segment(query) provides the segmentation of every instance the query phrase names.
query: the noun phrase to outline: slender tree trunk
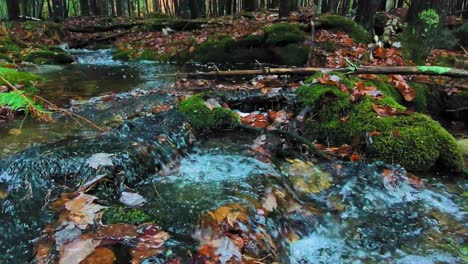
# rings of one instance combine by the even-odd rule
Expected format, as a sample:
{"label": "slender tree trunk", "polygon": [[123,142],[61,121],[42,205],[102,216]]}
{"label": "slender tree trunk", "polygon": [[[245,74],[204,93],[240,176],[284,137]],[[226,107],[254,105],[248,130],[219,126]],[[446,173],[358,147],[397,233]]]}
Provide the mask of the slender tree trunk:
{"label": "slender tree trunk", "polygon": [[118,17],[120,17],[124,16],[124,12],[123,1],[121,0],[116,0],[116,12]]}
{"label": "slender tree trunk", "polygon": [[16,0],[7,0],[7,5],[8,17],[10,21],[15,21],[19,20],[20,10],[19,2]]}
{"label": "slender tree trunk", "polygon": [[289,17],[289,16],[291,12],[291,0],[280,0],[279,7],[279,16],[280,18],[284,18]]}
{"label": "slender tree trunk", "polygon": [[192,19],[195,19],[199,17],[200,15],[199,11],[198,2],[197,0],[189,0],[190,15]]}
{"label": "slender tree trunk", "polygon": [[84,16],[89,16],[90,14],[90,10],[89,1],[87,0],[80,0],[80,7],[81,15]]}

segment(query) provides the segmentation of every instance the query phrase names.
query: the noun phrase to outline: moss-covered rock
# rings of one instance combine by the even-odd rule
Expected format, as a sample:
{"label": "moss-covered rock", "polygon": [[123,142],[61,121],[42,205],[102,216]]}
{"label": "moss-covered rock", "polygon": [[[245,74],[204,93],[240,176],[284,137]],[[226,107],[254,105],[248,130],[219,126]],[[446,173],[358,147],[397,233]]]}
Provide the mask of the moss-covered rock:
{"label": "moss-covered rock", "polygon": [[72,56],[64,52],[58,52],[42,50],[37,50],[39,51],[34,51],[28,54],[24,57],[24,61],[33,62],[31,63],[40,64],[68,64],[74,62],[74,60]]}
{"label": "moss-covered rock", "polygon": [[107,225],[111,224],[126,223],[134,225],[138,225],[147,222],[151,221],[151,217],[147,214],[141,209],[136,208],[112,207],[104,209],[102,219],[103,223]]}
{"label": "moss-covered rock", "polygon": [[[425,115],[418,113],[404,115],[380,117],[372,110],[372,104],[386,105],[404,111],[405,107],[401,105],[391,96],[387,96],[380,100],[367,97],[358,102],[350,102],[349,94],[332,85],[316,84],[301,87],[298,91],[298,95],[304,104],[313,108],[316,113],[313,119],[307,121],[304,132],[307,136],[332,145],[350,144],[356,136],[364,137],[368,133],[376,131],[381,134],[372,137],[372,144],[368,144],[365,149],[367,156],[372,159],[384,161],[388,163],[398,163],[413,171],[421,171],[428,170],[436,164],[440,164],[455,171],[461,171],[463,166],[461,150],[456,141],[440,124]],[[340,80],[345,83],[350,83],[347,79],[341,75]]]}
{"label": "moss-covered rock", "polygon": [[353,39],[355,41],[359,43],[369,43],[372,41],[372,37],[370,33],[363,27],[351,19],[342,16],[336,15],[324,15],[319,17],[315,23],[318,28],[325,29],[333,30],[342,31],[350,35]]}
{"label": "moss-covered rock", "polygon": [[193,129],[200,131],[208,132],[214,129],[218,128],[222,128],[231,127],[239,122],[239,118],[233,111],[219,107],[215,107],[211,110],[204,101],[210,97],[206,93],[196,95],[192,96],[181,102],[178,108],[187,118],[189,122]]}
{"label": "moss-covered rock", "polygon": [[199,45],[193,45],[196,47],[194,53],[186,52],[177,56],[176,60],[182,63],[190,59],[202,63],[213,62],[252,63],[257,60],[263,62],[290,65],[305,65],[309,49],[303,44],[306,37],[303,25],[297,24],[281,23],[264,28],[264,34],[255,33],[235,40],[232,36],[226,35],[211,36],[204,42]]}

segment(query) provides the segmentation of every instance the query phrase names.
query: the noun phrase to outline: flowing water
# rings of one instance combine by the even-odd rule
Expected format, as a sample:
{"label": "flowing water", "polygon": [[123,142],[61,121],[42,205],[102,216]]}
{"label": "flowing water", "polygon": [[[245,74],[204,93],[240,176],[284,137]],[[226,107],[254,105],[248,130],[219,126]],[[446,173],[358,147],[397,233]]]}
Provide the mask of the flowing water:
{"label": "flowing water", "polygon": [[[26,263],[32,260],[33,252],[32,248],[44,226],[53,219],[53,214],[45,204],[57,198],[61,193],[76,190],[79,185],[101,175],[108,175],[120,192],[129,188],[144,197],[147,201],[140,207],[147,215],[171,235],[165,255],[176,255],[185,263],[189,263],[199,244],[205,242],[201,235],[207,228],[199,221],[209,212],[230,204],[236,204],[245,209],[247,229],[269,243],[257,243],[245,251],[267,264],[273,253],[280,263],[464,263],[468,262],[466,213],[468,184],[462,179],[453,179],[450,174],[436,176],[422,175],[425,179],[421,182],[407,174],[402,168],[378,163],[346,163],[316,164],[294,160],[276,160],[272,163],[264,163],[254,158],[250,148],[257,136],[232,133],[197,139],[192,145],[193,135],[184,129],[183,120],[174,110],[159,115],[150,113],[155,106],[175,103],[169,92],[157,93],[168,82],[154,79],[155,73],[168,73],[176,70],[173,66],[149,62],[127,63],[113,61],[109,50],[94,51],[76,50],[78,64],[60,67],[42,66],[35,71],[47,80],[41,88],[42,95],[61,105],[78,104],[81,114],[100,124],[117,123],[116,129],[103,135],[59,116],[56,124],[45,124],[26,120],[21,135],[8,135],[8,130],[18,126],[20,121],[15,121],[0,130],[2,138],[0,158],[0,207],[0,263]],[[94,193],[102,204],[109,206],[119,205],[118,197],[99,189]],[[89,166],[89,160],[97,153],[104,153],[107,166],[97,171]],[[108,92],[121,94],[113,96],[111,101],[97,100],[87,104],[81,101]],[[136,111],[144,113],[135,118],[124,122],[119,119]],[[163,263],[161,256],[146,263]],[[274,207],[268,215],[262,211],[266,207]]]}

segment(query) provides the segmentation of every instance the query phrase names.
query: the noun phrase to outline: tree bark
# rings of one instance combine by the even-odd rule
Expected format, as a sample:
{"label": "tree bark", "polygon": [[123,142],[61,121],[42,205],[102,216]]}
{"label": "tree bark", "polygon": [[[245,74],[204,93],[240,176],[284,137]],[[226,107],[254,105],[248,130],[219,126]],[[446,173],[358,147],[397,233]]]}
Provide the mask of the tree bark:
{"label": "tree bark", "polygon": [[19,20],[20,11],[19,2],[20,1],[14,0],[7,0],[7,1],[8,17],[10,21],[15,21]]}

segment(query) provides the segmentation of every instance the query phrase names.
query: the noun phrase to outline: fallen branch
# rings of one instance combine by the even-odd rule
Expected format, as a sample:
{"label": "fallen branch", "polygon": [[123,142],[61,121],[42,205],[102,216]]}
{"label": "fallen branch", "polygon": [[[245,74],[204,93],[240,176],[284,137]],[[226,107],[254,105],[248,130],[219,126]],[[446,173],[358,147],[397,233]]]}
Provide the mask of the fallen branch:
{"label": "fallen branch", "polygon": [[91,33],[104,32],[113,31],[119,29],[125,29],[127,30],[132,28],[136,26],[140,26],[145,24],[143,23],[134,23],[130,24],[116,24],[108,26],[90,26],[78,28],[65,28],[64,30],[71,32],[80,33]]}
{"label": "fallen branch", "polygon": [[388,74],[411,75],[430,75],[445,76],[457,78],[468,78],[468,71],[454,68],[424,66],[392,66],[376,67],[365,66],[361,67],[357,67],[353,72],[348,68],[318,68],[314,67],[300,68],[268,68],[256,70],[242,70],[222,71],[200,72],[169,74],[161,74],[157,77],[172,77],[193,78],[202,77],[200,78],[219,77],[253,76],[258,75],[308,75],[320,72],[336,72],[354,74]]}
{"label": "fallen branch", "polygon": [[75,44],[71,44],[70,47],[71,48],[83,48],[92,44],[103,42],[105,42],[116,38],[126,34],[130,32],[131,31],[125,31],[115,34],[111,34],[113,35],[97,38],[93,39],[89,39],[81,41]]}

